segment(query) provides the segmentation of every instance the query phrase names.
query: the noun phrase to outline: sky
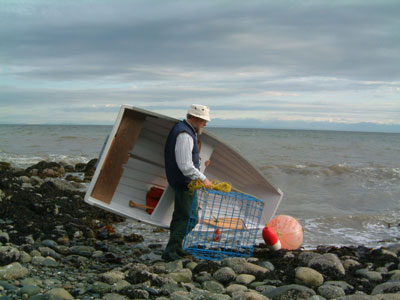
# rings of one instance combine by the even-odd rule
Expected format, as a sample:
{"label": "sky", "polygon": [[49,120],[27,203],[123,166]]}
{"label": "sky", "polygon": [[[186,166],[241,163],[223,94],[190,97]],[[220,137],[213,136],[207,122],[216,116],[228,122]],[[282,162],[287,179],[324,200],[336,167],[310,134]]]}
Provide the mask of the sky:
{"label": "sky", "polygon": [[400,0],[275,1],[161,0],[69,0],[1,0],[0,12],[0,124],[113,124],[121,105],[127,104],[182,119],[191,103],[208,105],[211,109],[211,125],[220,126],[280,128],[343,129],[378,130],[400,132]]}

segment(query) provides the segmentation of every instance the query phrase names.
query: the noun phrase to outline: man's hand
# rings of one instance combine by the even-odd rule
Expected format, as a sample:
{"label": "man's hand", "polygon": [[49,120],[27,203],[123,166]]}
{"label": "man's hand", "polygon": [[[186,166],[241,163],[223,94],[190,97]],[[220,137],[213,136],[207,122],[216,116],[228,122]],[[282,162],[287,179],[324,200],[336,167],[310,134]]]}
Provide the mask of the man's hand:
{"label": "man's hand", "polygon": [[213,187],[211,182],[206,178],[205,179],[203,182],[204,186],[209,189],[213,189],[211,188]]}
{"label": "man's hand", "polygon": [[208,159],[205,163],[205,167],[208,167],[210,165],[211,161],[209,160]]}

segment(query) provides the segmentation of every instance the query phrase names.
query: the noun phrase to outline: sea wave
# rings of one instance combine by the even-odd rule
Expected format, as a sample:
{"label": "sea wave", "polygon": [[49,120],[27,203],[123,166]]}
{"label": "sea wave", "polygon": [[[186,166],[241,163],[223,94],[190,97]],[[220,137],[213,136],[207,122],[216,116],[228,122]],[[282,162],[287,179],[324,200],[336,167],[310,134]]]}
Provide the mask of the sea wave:
{"label": "sea wave", "polygon": [[26,168],[35,164],[41,161],[53,162],[57,162],[62,163],[66,165],[75,165],[78,163],[86,163],[94,157],[84,156],[80,156],[56,155],[51,155],[51,154],[43,156],[32,156],[15,154],[0,152],[0,161],[7,162],[11,164],[12,166],[20,168]]}
{"label": "sea wave", "polygon": [[267,172],[272,169],[277,170],[286,174],[293,175],[316,176],[343,176],[350,175],[357,176],[361,178],[377,179],[382,180],[392,180],[396,182],[400,180],[400,167],[389,167],[376,165],[364,166],[356,166],[345,163],[337,163],[339,164],[327,165],[310,164],[308,165],[301,164],[289,165],[267,165],[260,168],[263,171]]}
{"label": "sea wave", "polygon": [[345,215],[330,217],[322,217],[299,220],[303,225],[305,238],[304,245],[308,247],[314,247],[318,245],[334,245],[351,246],[362,245],[370,247],[377,247],[399,242],[400,230],[400,211],[391,211],[386,213],[367,215],[368,214],[352,215]]}

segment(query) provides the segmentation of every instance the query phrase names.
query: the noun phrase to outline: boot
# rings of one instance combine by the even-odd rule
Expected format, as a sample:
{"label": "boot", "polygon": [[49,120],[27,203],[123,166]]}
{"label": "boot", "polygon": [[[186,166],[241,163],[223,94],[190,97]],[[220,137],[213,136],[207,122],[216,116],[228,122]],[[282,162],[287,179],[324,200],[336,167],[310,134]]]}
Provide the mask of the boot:
{"label": "boot", "polygon": [[192,254],[184,249],[183,247],[178,247],[180,248],[177,248],[176,252],[179,256],[184,257],[188,256],[192,256]]}
{"label": "boot", "polygon": [[162,255],[162,259],[163,259],[167,261],[174,261],[180,259],[182,258],[178,255],[177,250],[180,246],[181,245],[179,241],[180,240],[175,237],[177,236],[171,235],[168,243]]}
{"label": "boot", "polygon": [[169,262],[181,259],[182,257],[178,255],[176,251],[170,251],[168,252],[164,251],[164,252],[161,257],[162,257],[162,259],[168,262]]}

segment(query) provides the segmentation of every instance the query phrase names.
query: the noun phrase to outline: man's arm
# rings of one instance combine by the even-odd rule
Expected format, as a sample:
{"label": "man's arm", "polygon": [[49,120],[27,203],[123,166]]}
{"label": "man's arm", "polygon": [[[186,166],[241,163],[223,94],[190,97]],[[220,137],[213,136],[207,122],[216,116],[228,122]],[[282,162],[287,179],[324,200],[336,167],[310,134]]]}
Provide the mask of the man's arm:
{"label": "man's arm", "polygon": [[176,141],[175,150],[175,155],[178,167],[180,169],[184,176],[188,177],[193,180],[200,179],[207,188],[212,187],[211,183],[202,172],[195,167],[192,160],[193,140],[191,136],[187,133],[184,132],[179,134]]}

